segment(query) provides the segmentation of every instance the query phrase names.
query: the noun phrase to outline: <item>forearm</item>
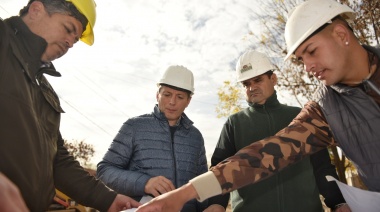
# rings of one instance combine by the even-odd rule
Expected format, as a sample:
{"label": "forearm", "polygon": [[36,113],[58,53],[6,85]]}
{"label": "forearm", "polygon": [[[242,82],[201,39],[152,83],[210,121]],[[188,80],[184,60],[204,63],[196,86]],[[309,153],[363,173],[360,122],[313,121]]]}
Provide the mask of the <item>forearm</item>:
{"label": "forearm", "polygon": [[[282,130],[275,135],[254,143],[242,149],[233,156],[228,158],[211,169],[219,183],[223,193],[229,192],[242,187],[248,184],[257,182],[266,178],[309,155],[314,153],[334,143],[330,130],[318,105],[314,103],[309,103],[293,121],[288,127]],[[212,193],[213,196],[219,193]],[[205,198],[211,197],[208,194]],[[200,195],[201,199],[204,196]]]}
{"label": "forearm", "polygon": [[103,158],[97,165],[97,176],[111,188],[119,193],[131,196],[144,196],[144,189],[147,182],[151,177],[140,172],[138,170],[132,171],[129,166],[134,154],[133,151],[133,128],[131,125],[124,123],[118,134],[117,134]]}
{"label": "forearm", "polygon": [[221,194],[222,192],[219,182],[215,176],[213,172],[209,171],[205,173],[196,177],[191,180],[190,179],[190,183],[195,190],[197,195],[197,199],[201,202],[213,196],[215,196]]}
{"label": "forearm", "polygon": [[179,195],[176,195],[177,198],[178,196],[178,200],[183,203],[183,205],[187,202],[193,199],[200,199],[197,191],[195,187],[192,183],[188,183],[175,190],[173,191]]}
{"label": "forearm", "polygon": [[116,197],[116,193],[105,186],[103,183],[92,176],[80,166],[78,162],[74,160],[74,158],[64,153],[65,151],[61,149],[58,152],[54,168],[54,179],[56,188],[77,201],[78,202],[84,205],[87,205],[102,211],[107,210],[112,203],[115,197]]}
{"label": "forearm", "polygon": [[113,164],[110,164],[104,160],[98,164],[97,174],[98,178],[104,182],[108,186],[119,193],[124,194],[130,196],[141,196],[145,195],[144,189],[146,184],[151,177],[140,172],[123,169]]}

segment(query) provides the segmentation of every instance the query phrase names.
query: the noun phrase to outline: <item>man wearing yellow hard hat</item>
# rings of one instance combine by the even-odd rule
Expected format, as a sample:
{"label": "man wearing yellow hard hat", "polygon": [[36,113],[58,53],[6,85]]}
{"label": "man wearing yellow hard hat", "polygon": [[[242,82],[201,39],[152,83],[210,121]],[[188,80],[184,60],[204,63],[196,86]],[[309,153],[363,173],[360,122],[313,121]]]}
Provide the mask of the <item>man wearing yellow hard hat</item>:
{"label": "man wearing yellow hard hat", "polygon": [[91,46],[94,41],[94,34],[93,29],[96,19],[95,4],[94,0],[31,0],[20,12],[20,16],[16,16],[0,21],[0,138],[0,211],[46,211],[54,196],[56,188],[83,205],[92,207],[102,211],[116,211],[139,206],[137,202],[126,196],[119,194],[105,186],[102,182],[91,176],[69,154],[67,150],[63,145],[63,140],[59,130],[60,122],[60,114],[64,112],[61,107],[58,97],[44,75],[60,76],[51,62],[65,54],[79,39]]}

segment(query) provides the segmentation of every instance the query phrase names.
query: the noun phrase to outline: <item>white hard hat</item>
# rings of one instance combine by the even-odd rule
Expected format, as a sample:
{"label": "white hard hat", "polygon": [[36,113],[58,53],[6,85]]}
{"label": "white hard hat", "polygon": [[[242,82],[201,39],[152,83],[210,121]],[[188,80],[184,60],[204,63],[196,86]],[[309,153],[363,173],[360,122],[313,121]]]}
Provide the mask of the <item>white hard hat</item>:
{"label": "white hard hat", "polygon": [[335,0],[309,0],[304,2],[292,9],[289,13],[287,22],[285,28],[285,37],[287,48],[287,54],[284,60],[287,60],[306,39],[313,33],[322,26],[328,22],[335,17],[339,15],[347,21],[352,22],[355,18],[355,14],[353,10],[346,5],[341,4]]}
{"label": "white hard hat", "polygon": [[275,68],[269,59],[265,54],[256,51],[250,50],[247,51],[241,55],[237,62],[236,67],[237,81],[240,82],[244,81],[251,78],[258,76],[267,72],[267,71],[274,70]]}
{"label": "white hard hat", "polygon": [[169,66],[157,84],[158,86],[161,84],[165,84],[190,91],[193,95],[194,91],[194,79],[193,74],[190,70],[183,66],[173,65],[175,66]]}

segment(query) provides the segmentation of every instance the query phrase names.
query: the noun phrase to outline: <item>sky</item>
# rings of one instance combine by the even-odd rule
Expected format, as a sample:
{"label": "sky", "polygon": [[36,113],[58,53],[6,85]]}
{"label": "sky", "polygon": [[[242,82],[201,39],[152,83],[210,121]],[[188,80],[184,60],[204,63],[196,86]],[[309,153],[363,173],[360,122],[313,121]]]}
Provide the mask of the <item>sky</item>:
{"label": "sky", "polygon": [[[129,118],[147,113],[151,113],[156,103],[157,82],[169,65],[183,65],[193,72],[195,79],[195,93],[189,106],[185,112],[202,134],[205,141],[206,155],[209,161],[226,118],[218,118],[215,110],[218,103],[217,91],[226,79],[235,82],[234,68],[238,57],[252,45],[252,40],[247,38],[249,31],[259,32],[260,28],[253,18],[255,10],[260,11],[258,0],[216,0],[212,1],[198,0],[187,1],[183,0],[96,0],[97,8],[97,20],[94,28],[95,42],[91,47],[79,41],[65,56],[52,62],[63,77],[47,77],[59,96],[64,112],[61,122],[61,133],[67,141],[79,140],[94,145],[95,153],[91,163],[97,164],[102,158],[123,123]],[[28,0],[0,0],[0,17],[4,19],[17,14],[20,9],[27,4]],[[296,105],[285,94],[279,91],[279,100],[287,104]]]}

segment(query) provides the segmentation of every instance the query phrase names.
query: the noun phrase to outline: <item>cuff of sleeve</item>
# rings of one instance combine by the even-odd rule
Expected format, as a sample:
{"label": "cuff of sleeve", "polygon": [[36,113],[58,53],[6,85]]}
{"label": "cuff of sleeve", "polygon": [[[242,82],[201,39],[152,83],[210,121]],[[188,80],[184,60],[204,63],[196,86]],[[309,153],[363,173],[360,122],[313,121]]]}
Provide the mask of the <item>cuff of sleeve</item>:
{"label": "cuff of sleeve", "polygon": [[[146,194],[145,191],[145,187],[147,183],[152,177],[148,175],[142,174],[136,181],[134,189],[134,194],[140,196],[144,196]],[[131,182],[127,182],[125,183],[129,183]],[[128,194],[128,192],[125,193]]]}
{"label": "cuff of sleeve", "polygon": [[209,171],[204,174],[198,176],[189,181],[194,187],[199,197],[198,201],[202,202],[210,197],[222,194],[222,190],[220,185],[219,182],[215,176],[213,172]]}

